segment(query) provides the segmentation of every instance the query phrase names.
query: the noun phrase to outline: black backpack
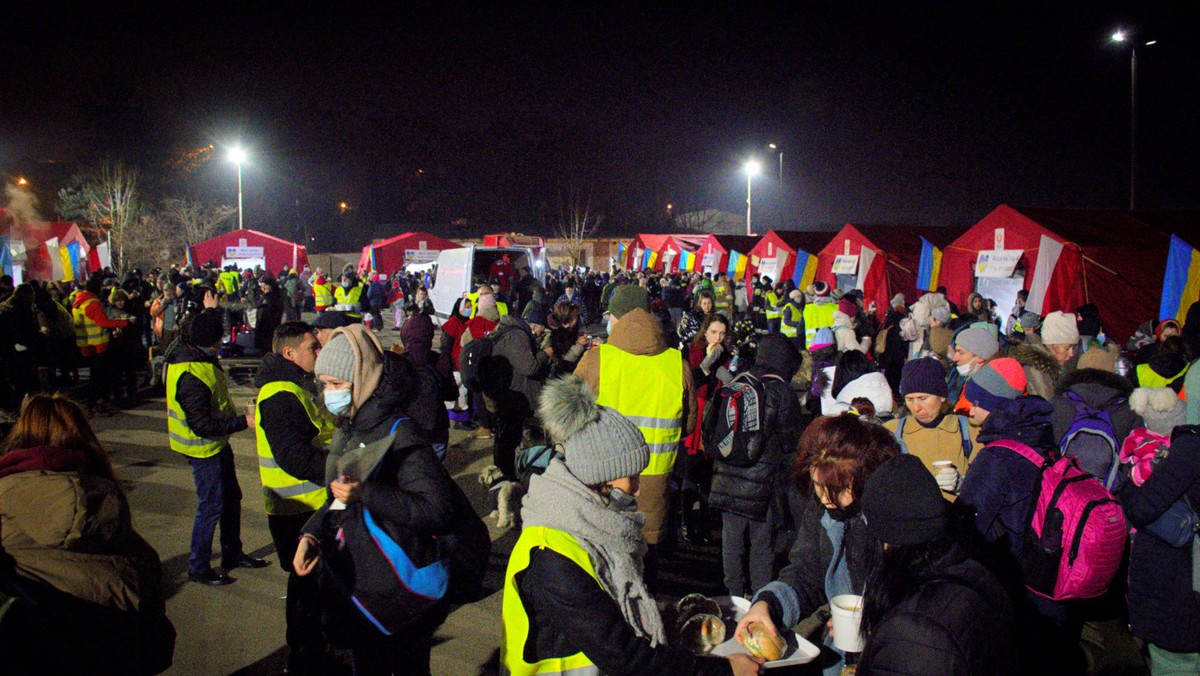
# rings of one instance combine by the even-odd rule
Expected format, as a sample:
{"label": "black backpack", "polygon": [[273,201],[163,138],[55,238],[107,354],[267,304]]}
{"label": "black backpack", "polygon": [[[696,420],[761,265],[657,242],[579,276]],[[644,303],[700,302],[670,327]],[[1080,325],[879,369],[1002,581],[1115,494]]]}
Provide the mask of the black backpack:
{"label": "black backpack", "polygon": [[[701,428],[704,454],[712,459],[736,467],[749,467],[758,462],[765,452],[767,393],[762,381],[749,373],[742,373],[720,388],[705,406]],[[765,377],[784,381],[777,376],[767,375]]]}
{"label": "black backpack", "polygon": [[480,393],[491,393],[498,389],[498,380],[493,355],[495,340],[501,330],[498,325],[492,332],[485,336],[474,339],[463,347],[459,356],[459,369],[463,385],[472,391]]}

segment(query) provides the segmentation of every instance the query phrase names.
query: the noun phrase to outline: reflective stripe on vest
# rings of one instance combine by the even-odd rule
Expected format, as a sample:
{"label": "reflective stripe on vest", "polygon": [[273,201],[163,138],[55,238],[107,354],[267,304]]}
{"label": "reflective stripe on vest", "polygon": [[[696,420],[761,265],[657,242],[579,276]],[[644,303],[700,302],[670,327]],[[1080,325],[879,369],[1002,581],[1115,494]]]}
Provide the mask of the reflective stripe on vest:
{"label": "reflective stripe on vest", "polygon": [[1163,387],[1169,386],[1173,383],[1186,375],[1188,369],[1186,367],[1173,377],[1168,378],[1160,375],[1151,368],[1149,364],[1141,364],[1136,369],[1139,386],[1148,388]]}
{"label": "reflective stripe on vest", "polygon": [[502,636],[500,661],[502,669],[513,676],[528,676],[550,674],[577,676],[593,676],[601,673],[583,652],[565,656],[550,656],[531,664],[524,661],[530,630],[529,617],[516,582],[516,577],[529,567],[531,552],[534,548],[548,549],[569,559],[581,568],[599,584],[599,580],[589,556],[574,537],[567,532],[539,526],[524,528],[510,555],[504,582],[502,606]]}
{"label": "reflective stripe on vest", "polygon": [[107,331],[87,316],[86,311],[94,303],[99,303],[99,299],[93,298],[86,301],[79,306],[72,308],[72,314],[76,343],[77,347],[94,347],[105,345],[109,342],[109,335]]}
{"label": "reflective stripe on vest", "polygon": [[803,314],[805,325],[806,348],[811,349],[817,332],[820,328],[829,328],[833,326],[833,314],[837,307],[836,303],[810,303],[804,306]]}
{"label": "reflective stripe on vest", "polygon": [[327,307],[333,304],[333,295],[331,285],[327,283],[325,284],[317,284],[313,286],[314,302],[315,306]]}
{"label": "reflective stripe on vest", "polygon": [[598,404],[613,408],[634,422],[642,432],[650,449],[650,461],[643,475],[662,475],[670,473],[674,465],[681,437],[684,395],[681,353],[672,347],[657,355],[633,355],[611,345],[600,345],[600,380]]}
{"label": "reflective stripe on vest", "polygon": [[[786,321],[781,323],[781,334],[790,338],[797,336],[798,330],[797,325],[803,316],[801,309],[791,303],[785,306],[783,311],[786,315]],[[793,325],[788,324],[789,320]]]}
{"label": "reflective stripe on vest", "polygon": [[348,317],[356,319],[361,319],[360,302],[364,286],[360,284],[348,290],[339,285],[334,291],[337,304],[347,304],[353,306],[355,310],[346,312]]}
{"label": "reflective stripe on vest", "polygon": [[326,487],[293,477],[280,467],[275,459],[265,432],[261,424],[261,403],[275,395],[294,395],[303,406],[310,423],[318,430],[313,445],[324,446],[331,439],[333,428],[333,417],[317,404],[313,395],[291,381],[272,381],[263,386],[258,393],[255,415],[255,431],[260,477],[263,488],[265,509],[268,515],[295,515],[314,511],[324,504],[326,497]]}
{"label": "reflective stripe on vest", "polygon": [[178,381],[184,373],[189,373],[198,378],[211,390],[211,410],[216,415],[227,416],[234,411],[228,392],[224,373],[213,364],[205,362],[168,363],[166,377],[169,443],[171,450],[196,458],[207,458],[216,455],[227,442],[228,436],[211,439],[198,436],[187,426],[186,415],[177,400]]}

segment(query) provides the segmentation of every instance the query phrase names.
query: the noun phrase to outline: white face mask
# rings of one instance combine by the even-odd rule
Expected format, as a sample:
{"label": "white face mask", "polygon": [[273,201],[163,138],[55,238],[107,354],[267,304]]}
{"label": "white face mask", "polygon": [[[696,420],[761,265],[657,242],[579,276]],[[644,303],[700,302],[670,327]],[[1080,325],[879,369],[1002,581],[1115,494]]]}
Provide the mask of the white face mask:
{"label": "white face mask", "polygon": [[959,374],[965,376],[969,375],[972,372],[973,368],[972,364],[968,363],[969,364],[957,365],[956,367]]}

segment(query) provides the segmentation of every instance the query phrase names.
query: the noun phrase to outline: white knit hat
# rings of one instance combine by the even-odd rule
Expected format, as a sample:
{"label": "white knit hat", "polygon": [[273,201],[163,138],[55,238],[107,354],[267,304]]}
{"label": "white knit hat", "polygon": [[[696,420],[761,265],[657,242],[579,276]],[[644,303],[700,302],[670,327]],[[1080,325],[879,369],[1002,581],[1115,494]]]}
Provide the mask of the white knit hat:
{"label": "white knit hat", "polygon": [[1058,311],[1054,311],[1045,316],[1042,323],[1041,334],[1043,342],[1047,345],[1068,345],[1081,343],[1075,315]]}

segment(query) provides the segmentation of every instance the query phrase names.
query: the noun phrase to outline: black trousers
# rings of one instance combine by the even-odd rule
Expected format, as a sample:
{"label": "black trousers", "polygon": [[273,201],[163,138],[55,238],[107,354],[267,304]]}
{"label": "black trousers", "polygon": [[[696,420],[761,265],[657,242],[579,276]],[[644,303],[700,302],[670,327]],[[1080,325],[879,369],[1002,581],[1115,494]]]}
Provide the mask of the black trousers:
{"label": "black trousers", "polygon": [[288,573],[287,594],[285,609],[286,627],[286,642],[290,650],[289,663],[289,672],[301,670],[314,659],[327,653],[327,645],[322,631],[319,601],[319,576],[315,573],[301,577],[293,571],[293,562],[303,527],[313,513],[307,512],[295,515],[267,515],[268,525],[279,559],[280,567]]}
{"label": "black trousers", "polygon": [[530,405],[525,397],[514,392],[508,392],[496,400],[496,412],[494,420],[493,462],[502,472],[506,480],[516,481],[515,460],[516,453],[522,442],[526,423],[533,415]]}

